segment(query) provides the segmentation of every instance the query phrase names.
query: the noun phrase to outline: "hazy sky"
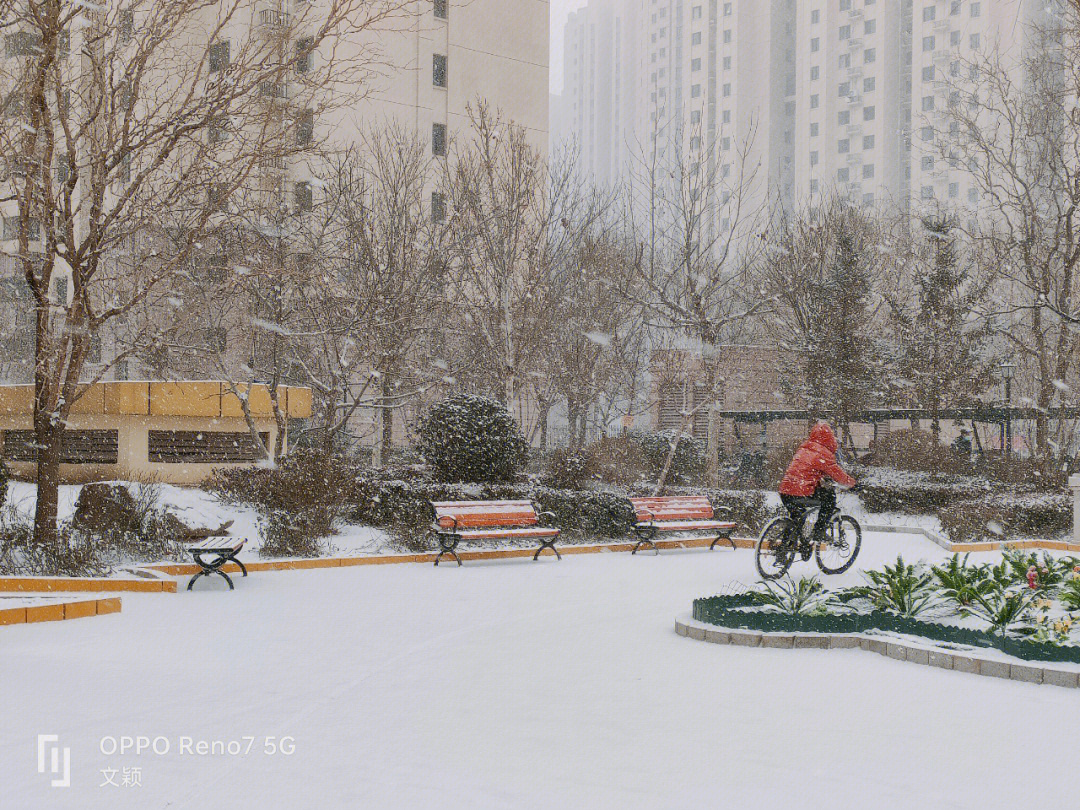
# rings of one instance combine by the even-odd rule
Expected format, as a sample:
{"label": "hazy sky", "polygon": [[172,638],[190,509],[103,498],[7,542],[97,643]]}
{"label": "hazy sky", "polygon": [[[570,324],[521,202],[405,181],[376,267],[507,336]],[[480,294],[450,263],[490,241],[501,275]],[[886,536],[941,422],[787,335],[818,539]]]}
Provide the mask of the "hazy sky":
{"label": "hazy sky", "polygon": [[563,29],[567,18],[571,12],[587,4],[588,0],[550,0],[550,89],[552,93],[560,93],[562,86],[562,59]]}

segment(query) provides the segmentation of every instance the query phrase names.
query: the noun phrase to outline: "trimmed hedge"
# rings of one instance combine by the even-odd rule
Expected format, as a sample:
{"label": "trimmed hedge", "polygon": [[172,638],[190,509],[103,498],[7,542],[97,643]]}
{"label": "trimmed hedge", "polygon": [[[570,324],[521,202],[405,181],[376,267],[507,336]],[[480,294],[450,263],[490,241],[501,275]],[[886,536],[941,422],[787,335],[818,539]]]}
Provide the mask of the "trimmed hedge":
{"label": "trimmed hedge", "polygon": [[1072,501],[1070,496],[1061,494],[1005,495],[985,499],[953,503],[937,510],[937,516],[945,532],[953,542],[1003,541],[1011,537],[1038,537],[1051,538],[1068,532],[1072,524]]}
{"label": "trimmed hedge", "polygon": [[761,611],[748,611],[743,609],[759,604],[751,594],[723,595],[693,600],[693,618],[698,621],[734,629],[748,629],[763,632],[861,633],[874,630],[916,636],[947,643],[997,649],[1023,660],[1080,663],[1080,647],[1059,645],[1018,639],[974,629],[933,623],[903,617],[875,609],[865,614],[827,615],[798,615]]}

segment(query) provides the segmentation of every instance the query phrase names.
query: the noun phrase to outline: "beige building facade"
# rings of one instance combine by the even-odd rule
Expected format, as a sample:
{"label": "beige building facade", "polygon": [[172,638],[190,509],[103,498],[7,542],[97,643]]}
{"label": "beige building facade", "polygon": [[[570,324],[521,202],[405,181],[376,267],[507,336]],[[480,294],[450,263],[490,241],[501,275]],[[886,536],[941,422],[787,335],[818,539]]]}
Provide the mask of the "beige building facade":
{"label": "beige building facade", "polygon": [[[265,457],[253,439],[241,402],[230,384],[218,381],[150,382],[104,382],[87,387],[72,408],[65,435],[60,475],[63,484],[108,480],[127,480],[181,484],[203,484],[216,470],[255,465]],[[31,385],[0,385],[0,455],[13,474],[28,481],[34,479],[37,454],[33,430],[33,390]],[[248,411],[264,446],[272,450],[278,439],[278,427],[269,393],[264,386],[238,389],[248,400]],[[299,387],[279,388],[279,408],[287,426],[289,420],[311,418],[311,389]]]}

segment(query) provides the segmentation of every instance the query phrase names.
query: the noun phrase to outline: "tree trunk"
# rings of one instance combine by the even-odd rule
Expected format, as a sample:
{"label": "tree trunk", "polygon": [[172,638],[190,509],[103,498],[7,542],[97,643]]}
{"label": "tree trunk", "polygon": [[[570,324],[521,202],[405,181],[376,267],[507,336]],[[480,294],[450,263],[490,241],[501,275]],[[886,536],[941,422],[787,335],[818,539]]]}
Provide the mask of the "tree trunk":
{"label": "tree trunk", "polygon": [[63,430],[62,423],[52,412],[35,413],[35,439],[38,446],[37,477],[37,494],[34,527],[34,542],[39,545],[55,545],[58,541],[57,519],[58,515],[58,504],[59,470],[62,453]]}
{"label": "tree trunk", "polygon": [[390,406],[392,392],[389,375],[384,373],[380,378],[380,391],[382,402],[379,416],[380,426],[380,456],[382,464],[386,463],[390,456],[393,444],[393,411]]}

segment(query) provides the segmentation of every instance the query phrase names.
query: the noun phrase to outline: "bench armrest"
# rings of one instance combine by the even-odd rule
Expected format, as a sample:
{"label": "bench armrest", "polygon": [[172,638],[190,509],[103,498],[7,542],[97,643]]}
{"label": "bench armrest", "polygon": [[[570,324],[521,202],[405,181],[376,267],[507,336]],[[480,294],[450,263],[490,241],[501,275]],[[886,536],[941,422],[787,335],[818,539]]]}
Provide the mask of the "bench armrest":
{"label": "bench armrest", "polygon": [[555,521],[556,517],[555,513],[548,511],[536,511],[538,522],[542,525],[549,525]]}

